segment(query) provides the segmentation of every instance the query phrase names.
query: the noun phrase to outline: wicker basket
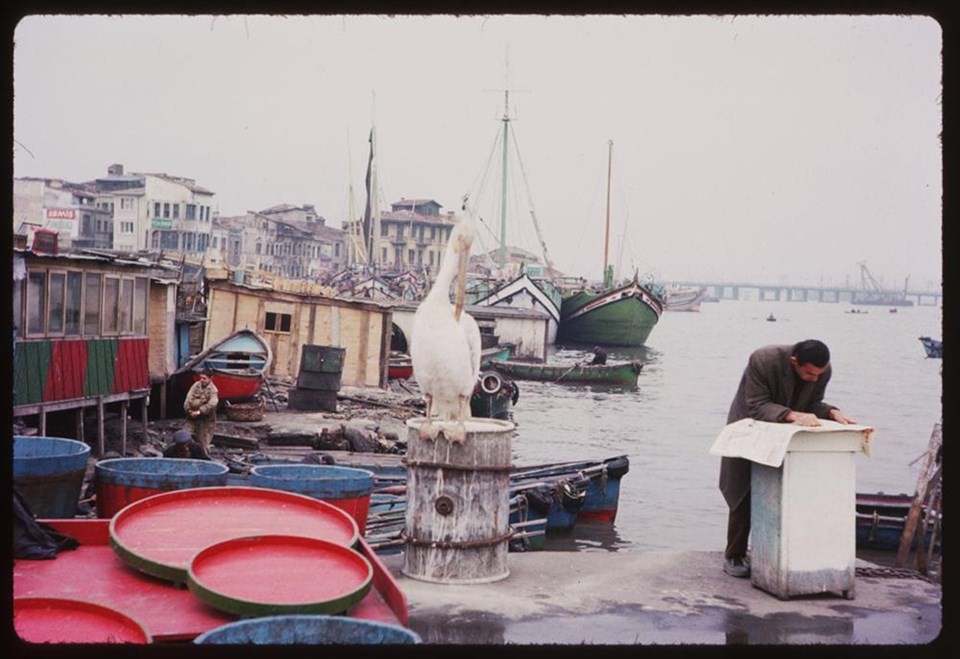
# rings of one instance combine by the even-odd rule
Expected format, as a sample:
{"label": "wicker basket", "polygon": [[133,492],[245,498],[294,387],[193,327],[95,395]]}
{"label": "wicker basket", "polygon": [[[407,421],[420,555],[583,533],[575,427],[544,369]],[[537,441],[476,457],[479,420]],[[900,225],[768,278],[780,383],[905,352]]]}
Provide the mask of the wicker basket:
{"label": "wicker basket", "polygon": [[232,403],[228,401],[225,404],[225,410],[227,419],[231,421],[249,422],[254,421],[259,421],[263,419],[265,408],[265,402],[262,398],[254,401],[241,403]]}

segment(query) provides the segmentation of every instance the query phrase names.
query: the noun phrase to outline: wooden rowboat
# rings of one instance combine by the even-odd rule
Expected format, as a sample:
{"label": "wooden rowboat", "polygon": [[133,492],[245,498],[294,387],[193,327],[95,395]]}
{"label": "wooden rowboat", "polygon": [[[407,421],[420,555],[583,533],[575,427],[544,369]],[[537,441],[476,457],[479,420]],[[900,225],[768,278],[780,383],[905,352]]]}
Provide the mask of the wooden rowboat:
{"label": "wooden rowboat", "polygon": [[586,383],[635,385],[642,366],[641,362],[635,361],[594,365],[575,364],[571,366],[544,364],[540,363],[499,360],[493,360],[489,363],[491,368],[514,379],[564,383]]}
{"label": "wooden rowboat", "polygon": [[207,374],[218,390],[218,396],[221,401],[241,402],[248,401],[259,393],[265,377],[272,362],[272,353],[266,340],[250,329],[242,329],[216,342],[190,359],[172,375],[185,393],[201,374]]}

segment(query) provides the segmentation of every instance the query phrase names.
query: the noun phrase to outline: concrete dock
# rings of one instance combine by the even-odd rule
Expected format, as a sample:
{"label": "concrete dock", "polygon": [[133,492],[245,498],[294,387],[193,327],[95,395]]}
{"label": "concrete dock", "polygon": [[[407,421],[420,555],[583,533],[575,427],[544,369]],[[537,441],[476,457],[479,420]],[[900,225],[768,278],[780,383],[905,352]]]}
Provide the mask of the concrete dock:
{"label": "concrete dock", "polygon": [[535,551],[509,554],[509,577],[496,582],[470,585],[430,583],[402,575],[403,554],[381,556],[407,597],[410,614],[409,626],[428,644],[496,645],[500,644],[783,645],[827,644],[910,645],[939,644],[942,625],[941,585],[858,560],[854,599],[830,593],[780,599],[751,585],[750,580],[734,578],[722,573],[722,552],[673,551],[601,552]]}

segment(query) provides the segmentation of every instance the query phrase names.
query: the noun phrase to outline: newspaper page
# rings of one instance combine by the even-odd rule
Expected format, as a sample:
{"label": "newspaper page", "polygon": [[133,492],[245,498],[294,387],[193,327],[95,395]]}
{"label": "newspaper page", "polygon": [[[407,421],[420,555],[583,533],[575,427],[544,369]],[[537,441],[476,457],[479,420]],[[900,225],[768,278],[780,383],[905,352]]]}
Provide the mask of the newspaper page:
{"label": "newspaper page", "polygon": [[782,465],[789,444],[797,433],[852,432],[860,434],[861,451],[869,457],[869,440],[874,428],[852,424],[841,424],[830,420],[820,419],[820,426],[807,426],[790,423],[774,423],[748,419],[744,419],[725,426],[709,450],[709,454],[727,457],[738,457],[769,466],[778,467]]}

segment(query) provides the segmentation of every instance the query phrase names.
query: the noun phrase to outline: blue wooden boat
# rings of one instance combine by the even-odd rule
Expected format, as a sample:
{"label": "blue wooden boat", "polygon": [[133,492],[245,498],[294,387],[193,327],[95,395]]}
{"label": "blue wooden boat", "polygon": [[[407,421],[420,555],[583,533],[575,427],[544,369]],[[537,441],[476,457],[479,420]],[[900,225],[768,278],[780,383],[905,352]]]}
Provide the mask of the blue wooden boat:
{"label": "blue wooden boat", "polygon": [[[906,494],[873,494],[857,493],[856,498],[856,545],[858,549],[870,549],[888,551],[898,551],[908,514],[914,498]],[[924,544],[927,548],[933,539],[932,524],[924,533]],[[925,516],[934,515],[939,519],[940,510],[925,509],[921,515],[921,525]],[[913,538],[912,549],[916,549],[920,534],[916,533]]]}
{"label": "blue wooden boat", "polygon": [[943,354],[943,345],[942,341],[939,341],[927,336],[922,336],[918,338],[922,344],[928,358],[942,358]]}

